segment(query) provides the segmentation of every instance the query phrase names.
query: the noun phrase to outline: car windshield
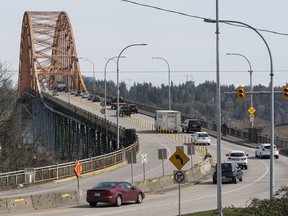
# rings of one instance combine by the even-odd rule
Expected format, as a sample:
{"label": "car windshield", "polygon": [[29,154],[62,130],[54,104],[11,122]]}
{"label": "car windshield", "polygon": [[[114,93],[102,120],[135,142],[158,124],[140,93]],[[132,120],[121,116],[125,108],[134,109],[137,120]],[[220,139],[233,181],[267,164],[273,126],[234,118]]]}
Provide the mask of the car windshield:
{"label": "car windshield", "polygon": [[207,133],[200,133],[199,132],[198,137],[209,137]]}
{"label": "car windshield", "polygon": [[[269,148],[270,150],[270,145],[267,145],[263,147],[268,150]],[[274,149],[276,149],[276,146],[274,144]]]}
{"label": "car windshield", "polygon": [[94,186],[93,189],[101,189],[99,188],[103,189],[107,189],[114,188],[116,184],[116,182],[103,182],[99,183],[99,184]]}
{"label": "car windshield", "polygon": [[[222,163],[221,165],[222,173],[225,173],[230,172],[234,169],[233,168],[231,163]],[[217,165],[216,163],[216,167],[215,172],[217,169]]]}
{"label": "car windshield", "polygon": [[236,153],[231,153],[230,156],[233,157],[242,157],[246,155],[242,152],[234,152]]}
{"label": "car windshield", "polygon": [[187,123],[191,126],[194,125],[200,125],[200,122],[196,120],[196,121],[191,120]]}

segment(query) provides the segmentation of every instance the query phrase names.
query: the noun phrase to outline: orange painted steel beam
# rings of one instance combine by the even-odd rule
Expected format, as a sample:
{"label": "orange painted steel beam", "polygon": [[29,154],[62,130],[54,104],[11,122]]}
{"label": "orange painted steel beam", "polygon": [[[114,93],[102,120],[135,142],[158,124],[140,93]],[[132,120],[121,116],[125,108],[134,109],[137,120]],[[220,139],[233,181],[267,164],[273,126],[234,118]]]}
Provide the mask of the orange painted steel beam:
{"label": "orange painted steel beam", "polygon": [[31,90],[42,96],[41,91],[47,89],[55,89],[58,83],[62,83],[66,84],[67,88],[74,89],[87,92],[87,90],[81,74],[76,47],[76,45],[70,21],[66,12],[30,12],[25,12],[23,18],[20,46],[19,77],[18,92],[20,96],[25,90]]}

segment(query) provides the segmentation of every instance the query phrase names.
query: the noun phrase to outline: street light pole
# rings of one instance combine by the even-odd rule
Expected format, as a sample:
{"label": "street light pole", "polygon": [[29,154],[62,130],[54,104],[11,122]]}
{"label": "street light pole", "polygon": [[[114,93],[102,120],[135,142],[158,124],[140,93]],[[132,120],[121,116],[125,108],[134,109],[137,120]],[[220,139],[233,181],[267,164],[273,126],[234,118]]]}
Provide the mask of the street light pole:
{"label": "street light pole", "polygon": [[148,44],[132,44],[127,46],[120,52],[120,53],[117,58],[117,107],[116,111],[117,123],[117,142],[116,147],[118,151],[119,148],[119,97],[120,93],[119,84],[119,61],[122,54],[127,48],[134,46],[144,46]]}
{"label": "street light pole", "polygon": [[[106,86],[107,80],[106,82],[107,78],[106,80],[107,75],[106,70],[108,64],[112,59],[117,65],[117,61],[114,59],[118,57],[119,56],[115,56],[113,57],[105,60],[108,60],[105,65],[104,72],[104,105],[105,103],[104,107],[105,106],[104,110],[105,108],[104,118],[107,119],[107,105],[106,107],[107,99],[107,84]],[[120,56],[120,58],[125,58],[125,56]]]}
{"label": "street light pole", "polygon": [[95,66],[93,61],[88,58],[79,57],[79,59],[83,59],[83,61],[87,61],[91,63],[92,63],[93,71],[93,76],[92,74],[93,78],[93,91],[95,91]]}
{"label": "street light pole", "polygon": [[[218,20],[218,22],[227,23],[232,23],[239,24],[243,26],[245,26],[255,31],[261,38],[265,44],[266,48],[267,48],[270,60],[270,97],[271,95],[270,104],[270,154],[270,199],[272,200],[274,196],[275,192],[275,181],[274,160],[274,91],[273,76],[274,78],[273,69],[273,64],[272,55],[269,47],[268,44],[264,38],[256,29],[249,25],[245,23],[239,21],[225,20]],[[204,19],[204,22],[213,23],[217,23],[217,21],[216,20],[208,19]]]}
{"label": "street light pole", "polygon": [[[237,55],[242,57],[247,61],[249,65],[249,69],[251,70],[247,71],[250,73],[250,93],[251,91],[250,98],[250,107],[253,107],[253,97],[252,90],[253,92],[252,79],[252,73],[253,73],[251,65],[249,60],[248,59],[248,58],[241,54],[235,53],[226,53],[226,55]],[[255,127],[254,126],[254,122],[251,118],[250,120],[251,128]]]}
{"label": "street light pole", "polygon": [[152,59],[160,59],[166,62],[166,63],[168,67],[168,105],[170,111],[171,109],[171,92],[170,87],[171,89],[170,73],[170,66],[169,64],[164,58],[160,57],[152,57]]}

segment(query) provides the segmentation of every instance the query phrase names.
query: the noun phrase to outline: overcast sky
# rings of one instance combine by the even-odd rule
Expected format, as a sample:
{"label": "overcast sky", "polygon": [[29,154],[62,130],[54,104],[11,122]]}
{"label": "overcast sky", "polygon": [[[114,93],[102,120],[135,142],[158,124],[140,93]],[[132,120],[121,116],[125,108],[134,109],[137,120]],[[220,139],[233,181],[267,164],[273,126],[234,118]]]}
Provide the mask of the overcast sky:
{"label": "overcast sky", "polygon": [[[182,83],[193,80],[197,85],[206,81],[216,81],[216,47],[215,24],[205,23],[203,19],[190,17],[141,6],[119,0],[32,0],[11,0],[7,1],[1,0],[0,4],[1,8],[0,19],[1,32],[0,43],[0,61],[11,62],[13,69],[18,72],[19,62],[19,53],[21,28],[24,11],[63,11],[67,12],[73,28],[78,56],[88,58],[94,62],[96,79],[104,79],[104,68],[108,58],[119,55],[122,49],[129,45],[137,43],[147,43],[147,46],[131,47],[124,51],[125,59],[120,59],[119,66],[119,79],[128,84],[150,82],[154,85],[168,84],[168,65],[162,59],[150,59],[154,56],[163,58],[169,63],[171,74],[171,80],[176,84]],[[220,85],[228,84],[241,85],[250,85],[249,64],[242,56],[229,56],[225,53],[236,53],[244,55],[250,61],[253,72],[253,84],[259,84],[268,85],[270,81],[270,61],[267,48],[259,35],[251,29],[242,28],[224,24],[219,24],[220,38],[219,43],[220,47]],[[268,30],[288,34],[288,0],[272,0],[219,0],[219,18],[225,20],[232,20],[244,22],[255,28]],[[136,2],[200,17],[215,19],[216,9],[216,0],[134,0]],[[268,43],[272,54],[274,70],[274,86],[284,86],[288,81],[288,36],[281,35],[264,32],[260,32]],[[88,61],[80,60],[82,75],[92,76],[92,64]],[[111,61],[107,67],[107,80],[116,80],[116,63]]]}

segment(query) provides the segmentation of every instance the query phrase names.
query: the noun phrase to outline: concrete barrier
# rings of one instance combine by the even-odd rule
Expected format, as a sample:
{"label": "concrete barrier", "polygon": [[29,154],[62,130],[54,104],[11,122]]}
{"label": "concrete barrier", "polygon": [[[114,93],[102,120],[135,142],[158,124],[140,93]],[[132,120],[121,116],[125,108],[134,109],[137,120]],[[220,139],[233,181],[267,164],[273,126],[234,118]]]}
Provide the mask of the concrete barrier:
{"label": "concrete barrier", "polygon": [[132,184],[136,186],[136,187],[141,189],[145,192],[150,192],[152,190],[149,183],[149,180],[141,180],[143,181],[139,181]]}
{"label": "concrete barrier", "polygon": [[80,204],[79,195],[80,194],[76,191],[72,191],[74,192],[61,193],[57,193],[55,194],[56,202],[56,203],[58,207],[65,206],[77,205]]}
{"label": "concrete barrier", "polygon": [[209,159],[206,159],[203,163],[202,161],[201,168],[200,169],[202,174],[204,175],[209,173],[211,170],[211,164]]}
{"label": "concrete barrier", "polygon": [[7,200],[5,197],[4,199],[0,199],[0,214],[5,214],[9,213],[9,211],[7,207]]}
{"label": "concrete barrier", "polygon": [[31,196],[24,196],[26,197],[21,197],[7,198],[7,207],[10,213],[27,212],[34,210],[35,210],[32,203],[32,199]]}
{"label": "concrete barrier", "polygon": [[162,189],[166,189],[171,188],[176,186],[176,185],[173,181],[173,177],[174,179],[173,175],[169,176],[165,176],[159,179],[160,181],[160,185]]}
{"label": "concrete barrier", "polygon": [[55,194],[45,194],[41,195],[32,195],[32,200],[33,206],[37,211],[37,209],[41,209],[56,208],[57,207]]}
{"label": "concrete barrier", "polygon": [[156,178],[154,179],[150,179],[149,181],[149,185],[151,189],[151,190],[155,192],[160,190],[163,189],[160,184],[160,178]]}

